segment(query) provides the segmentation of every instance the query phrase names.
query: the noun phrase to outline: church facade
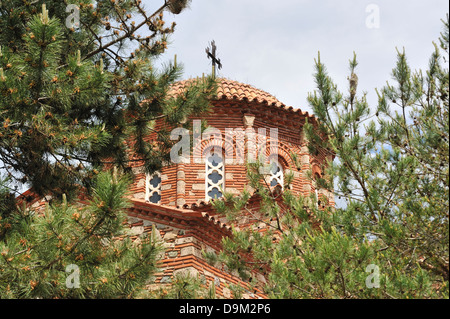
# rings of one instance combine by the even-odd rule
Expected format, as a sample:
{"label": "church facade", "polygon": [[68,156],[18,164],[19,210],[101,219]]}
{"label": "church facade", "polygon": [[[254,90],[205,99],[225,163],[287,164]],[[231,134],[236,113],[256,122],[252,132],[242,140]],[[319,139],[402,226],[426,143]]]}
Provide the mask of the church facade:
{"label": "church facade", "polygon": [[[148,290],[157,290],[171,285],[178,275],[189,275],[199,279],[204,287],[215,286],[216,296],[220,298],[234,298],[232,286],[239,286],[244,292],[242,296],[249,299],[266,298],[262,288],[266,278],[261,274],[253,274],[257,284],[243,281],[237,274],[228,270],[225,265],[210,265],[204,257],[204,252],[220,253],[223,237],[232,236],[232,226],[225,218],[214,211],[210,201],[220,199],[225,192],[238,195],[248,186],[246,161],[264,160],[268,165],[265,175],[268,185],[283,190],[286,173],[295,176],[289,188],[294,194],[308,196],[314,192],[319,199],[325,197],[327,205],[334,206],[334,198],[330,191],[316,189],[314,180],[307,176],[322,177],[323,166],[332,156],[320,150],[314,154],[309,154],[307,141],[302,128],[306,121],[315,122],[314,116],[293,107],[287,107],[271,95],[250,85],[226,79],[217,79],[218,85],[217,97],[211,101],[211,112],[203,117],[191,118],[193,125],[192,132],[186,132],[189,151],[179,156],[159,171],[149,175],[144,172],[143,163],[136,161],[133,168],[135,179],[130,190],[131,207],[128,212],[129,235],[133,241],[152,233],[163,242],[165,249],[153,282],[149,283]],[[252,227],[260,221],[244,214],[238,227]],[[173,84],[170,94],[179,94],[188,85],[190,79]],[[46,200],[36,198],[30,204],[33,209],[43,208]],[[252,196],[250,203],[257,212],[259,206],[257,196]],[[206,121],[210,129],[201,132],[200,121]],[[154,131],[164,127],[163,121],[155,123]],[[148,136],[149,142],[156,139],[156,134]],[[22,195],[32,194],[31,190]]]}
{"label": "church facade", "polygon": [[[294,193],[308,196],[314,191],[318,197],[326,196],[328,205],[334,205],[334,199],[330,191],[316,189],[314,181],[308,178],[308,170],[315,177],[321,177],[324,163],[333,158],[320,150],[315,155],[309,154],[306,140],[302,128],[307,118],[310,123],[315,121],[314,116],[300,110],[285,106],[270,94],[249,85],[225,79],[218,79],[218,91],[217,98],[211,102],[212,108],[209,114],[201,118],[191,118],[193,123],[192,134],[188,135],[188,142],[192,144],[192,151],[152,175],[146,175],[138,164],[133,168],[137,177],[132,189],[132,199],[134,206],[129,213],[129,222],[134,237],[150,231],[154,224],[167,248],[162,263],[161,271],[157,276],[154,286],[168,285],[180,273],[187,273],[200,279],[207,286],[214,282],[217,296],[227,298],[233,298],[229,285],[238,285],[245,289],[244,298],[265,298],[262,289],[254,288],[250,291],[248,283],[244,282],[235,274],[230,273],[222,266],[210,266],[204,258],[202,252],[220,252],[222,237],[231,235],[231,227],[223,217],[215,213],[210,204],[211,199],[221,198],[224,192],[239,195],[247,186],[247,176],[245,162],[262,158],[270,165],[267,171],[267,181],[271,187],[278,186],[282,189],[284,176],[289,173],[294,175],[294,179],[290,187]],[[171,94],[179,93],[189,84],[189,80],[174,84]],[[199,121],[206,121],[209,129],[203,133],[199,131]],[[257,221],[246,217],[243,222],[249,227]],[[262,275],[254,274],[262,285],[265,280]]]}

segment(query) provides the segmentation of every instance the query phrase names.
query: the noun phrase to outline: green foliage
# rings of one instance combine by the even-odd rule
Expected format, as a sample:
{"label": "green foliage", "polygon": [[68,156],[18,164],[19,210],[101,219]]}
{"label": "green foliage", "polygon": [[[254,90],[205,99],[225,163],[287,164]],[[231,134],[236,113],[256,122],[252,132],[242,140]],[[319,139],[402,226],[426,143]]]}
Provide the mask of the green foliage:
{"label": "green foliage", "polygon": [[[126,208],[130,205],[125,198],[130,178],[104,172],[99,174],[96,179],[92,199],[85,205],[69,205],[66,200],[47,206],[43,212],[26,209],[0,221],[0,229],[8,229],[0,245],[0,298],[131,298],[138,295],[148,282],[156,269],[157,256],[163,248],[145,236],[134,242],[128,237],[123,223],[126,219]],[[79,286],[74,286],[77,280],[73,277],[75,267],[79,270]]]}
{"label": "green foliage", "polygon": [[448,120],[449,74],[444,62],[448,60],[448,14],[440,41],[430,59],[428,70],[412,72],[403,51],[397,51],[397,62],[392,73],[392,83],[378,91],[378,106],[370,109],[365,93],[359,97],[356,54],[350,61],[348,94],[341,93],[328,74],[319,56],[316,62],[315,80],[318,89],[308,96],[308,100],[318,120],[316,124],[307,123],[304,127],[311,154],[320,149],[326,151],[336,159],[325,166],[325,177],[317,182],[318,187],[333,189],[341,208],[318,207],[315,194],[308,198],[293,195],[287,187],[283,194],[275,193],[265,184],[257,163],[248,168],[250,186],[260,198],[261,204],[257,213],[252,210],[247,192],[238,197],[225,196],[226,200],[214,202],[215,208],[237,226],[243,213],[254,222],[254,226],[244,229],[235,229],[232,238],[223,239],[224,250],[219,256],[229,269],[238,271],[244,279],[251,280],[257,272],[267,278],[265,289],[269,296],[275,298],[449,298],[449,219],[449,133]]}
{"label": "green foliage", "polygon": [[[4,179],[0,174],[0,220],[5,217],[11,214],[12,210],[13,212],[15,208],[15,199],[13,195],[7,187],[8,183],[8,179],[6,178]],[[0,238],[2,238],[1,231],[0,233]]]}
{"label": "green foliage", "polygon": [[215,291],[215,287],[213,281],[208,289],[199,277],[196,277],[188,273],[181,273],[176,275],[169,285],[160,285],[158,289],[145,292],[141,297],[147,298],[160,299],[216,299]]}
{"label": "green foliage", "polygon": [[[257,169],[249,169],[250,178],[260,185],[258,197],[261,193],[262,208],[260,212],[251,216],[258,226],[250,229],[234,230],[232,238],[223,239],[224,249],[219,257],[229,269],[238,271],[243,279],[252,282],[256,273],[265,275],[268,281],[264,288],[271,298],[317,298],[352,297],[354,290],[358,291],[365,283],[364,279],[368,275],[365,271],[365,266],[373,261],[373,249],[368,242],[345,235],[335,227],[336,220],[341,217],[333,209],[318,210],[314,195],[310,198],[296,197],[287,189],[280,199],[261,181],[263,177]],[[225,211],[232,210],[232,207],[244,207],[244,211],[251,211],[246,196],[235,197],[232,203],[214,202],[215,207],[225,205]],[[240,221],[237,213],[232,221]],[[369,296],[371,290],[366,290]]]}
{"label": "green foliage", "polygon": [[[137,155],[144,160],[146,170],[150,173],[160,168],[163,162],[169,159],[169,150],[175,142],[170,140],[168,130],[154,131],[155,119],[165,119],[169,126],[178,126],[190,114],[200,114],[209,108],[209,99],[215,92],[215,82],[212,78],[196,81],[179,97],[167,96],[170,85],[180,78],[182,67],[179,63],[169,63],[158,71],[154,66],[154,62],[166,49],[169,35],[174,32],[175,24],[167,28],[163,19],[165,10],[176,4],[162,1],[162,6],[151,14],[145,10],[141,1],[130,0],[112,1],[62,1],[58,0],[40,1],[24,2],[20,0],[2,1],[0,8],[0,165],[12,179],[22,184],[27,183],[40,195],[52,194],[61,197],[65,193],[69,199],[75,195],[78,183],[89,188],[96,173],[105,167],[116,165],[129,173]],[[149,143],[144,140],[151,133],[156,133],[157,143]],[[80,13],[79,25],[71,18],[76,12]],[[183,9],[188,3],[181,3]]]}
{"label": "green foliage", "polygon": [[[154,131],[156,119],[164,120],[169,127],[189,124],[184,120],[191,114],[199,115],[209,109],[209,99],[215,94],[216,82],[210,77],[194,82],[179,96],[168,95],[171,85],[180,78],[183,67],[174,61],[157,70],[153,63],[166,51],[169,35],[175,31],[175,24],[167,27],[163,17],[166,10],[179,14],[190,1],[161,1],[161,7],[149,13],[141,1],[129,0],[112,1],[108,0],[45,0],[32,1],[12,0],[0,2],[0,172],[8,177],[0,180],[0,297],[21,298],[122,298],[136,296],[154,271],[159,245],[146,237],[131,243],[123,225],[127,203],[123,196],[130,180],[100,172],[115,167],[131,176],[131,168],[139,157],[143,162],[146,172],[152,173],[169,160],[170,149],[176,141],[170,141],[168,129]],[[42,214],[16,206],[13,184],[28,185],[39,196],[51,196],[53,204]],[[67,288],[64,281],[69,275],[65,269],[70,265],[76,265],[80,271],[80,288]],[[80,189],[92,199],[83,209],[74,204]],[[148,138],[154,132],[156,137],[155,143],[149,143]]]}
{"label": "green foliage", "polygon": [[[412,72],[404,51],[397,51],[397,62],[392,72],[393,84],[389,83],[378,92],[378,106],[372,110],[367,103],[365,96],[357,97],[357,83],[352,82],[356,65],[356,56],[351,62],[351,70],[349,95],[344,98],[328,76],[320,58],[316,62],[316,79],[319,89],[309,96],[309,100],[321,124],[321,132],[332,138],[325,141],[315,138],[311,125],[307,126],[308,134],[311,138],[311,148],[325,147],[335,154],[337,159],[326,172],[334,182],[336,195],[346,198],[346,207],[338,211],[348,216],[344,227],[348,228],[352,236],[361,238],[365,236],[380,245],[376,252],[377,264],[389,278],[393,291],[386,285],[386,297],[427,297],[448,296],[449,254],[448,242],[449,178],[449,145],[448,108],[449,72],[444,63],[448,58],[448,15],[439,49],[436,44],[429,62],[428,70]],[[357,222],[354,226],[349,226],[350,221]],[[336,99],[326,99],[331,95]]]}

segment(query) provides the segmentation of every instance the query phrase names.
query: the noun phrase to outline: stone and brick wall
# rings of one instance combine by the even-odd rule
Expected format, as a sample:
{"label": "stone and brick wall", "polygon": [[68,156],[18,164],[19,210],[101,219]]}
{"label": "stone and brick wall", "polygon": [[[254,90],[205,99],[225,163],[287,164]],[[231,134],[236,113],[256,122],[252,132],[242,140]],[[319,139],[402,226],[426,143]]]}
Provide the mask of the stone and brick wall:
{"label": "stone and brick wall", "polygon": [[[160,270],[156,273],[154,280],[147,285],[149,290],[159,289],[172,283],[178,274],[188,274],[199,280],[204,288],[210,287],[213,281],[218,298],[233,298],[232,291],[232,286],[239,286],[244,290],[243,297],[251,299],[266,298],[261,287],[255,287],[241,280],[238,275],[228,271],[224,265],[210,265],[203,259],[203,252],[219,252],[221,248],[221,241],[224,236],[231,236],[231,232],[229,227],[204,213],[153,204],[138,200],[133,200],[134,205],[129,214],[128,224],[130,228],[128,235],[133,241],[144,235],[150,236],[152,231],[156,231],[164,246],[165,250],[161,258],[159,265]],[[259,275],[258,279],[263,282],[264,278]]]}
{"label": "stone and brick wall", "polygon": [[[222,147],[226,158],[231,156],[231,160],[225,160],[225,191],[235,194],[242,192],[247,182],[245,165],[238,163],[234,160],[238,158],[235,142],[226,141],[226,129],[240,129],[244,131],[252,129],[256,132],[260,129],[265,129],[268,137],[266,154],[270,153],[270,141],[269,134],[271,128],[276,128],[278,132],[278,159],[284,169],[285,173],[290,173],[295,176],[291,188],[295,193],[307,196],[314,191],[314,183],[308,177],[308,171],[317,170],[322,174],[322,165],[327,157],[326,153],[321,151],[316,155],[309,154],[306,140],[303,136],[302,127],[305,121],[306,116],[299,113],[290,114],[284,109],[275,108],[269,105],[256,102],[220,100],[211,102],[213,106],[211,113],[201,118],[192,118],[192,120],[203,120],[210,126],[221,131],[223,142]],[[168,165],[162,169],[162,195],[161,204],[181,207],[186,204],[198,203],[205,200],[205,184],[206,172],[204,163],[196,163],[192,157],[189,163]],[[145,175],[140,174],[136,179],[133,190],[142,199],[142,194],[145,194]],[[328,197],[330,205],[334,205],[334,200],[326,190],[321,190],[321,194]],[[203,140],[201,152],[213,144]],[[290,153],[297,154],[299,161],[295,164]],[[247,147],[246,151],[244,159],[247,159]]]}
{"label": "stone and brick wall", "polygon": [[[232,274],[222,265],[209,265],[203,257],[202,251],[220,252],[222,237],[231,236],[230,227],[223,223],[227,221],[213,212],[211,206],[205,201],[206,175],[205,163],[195,163],[193,159],[189,163],[165,165],[160,172],[161,184],[159,205],[146,202],[147,196],[146,175],[141,162],[137,161],[132,164],[135,180],[130,190],[133,206],[129,211],[129,236],[136,240],[156,229],[166,248],[160,264],[160,269],[153,282],[149,284],[149,289],[169,285],[179,273],[188,273],[199,278],[206,288],[214,281],[217,295],[224,298],[232,298],[231,285],[244,287],[244,298],[265,298],[261,288],[250,288],[250,284],[241,280],[237,274]],[[225,141],[226,129],[241,129],[242,133],[266,129],[267,141],[266,155],[271,153],[269,133],[271,128],[276,128],[278,133],[278,161],[283,167],[285,174],[290,173],[295,177],[290,189],[296,194],[307,196],[314,192],[315,183],[308,178],[308,170],[322,177],[322,167],[327,159],[332,161],[332,156],[324,150],[320,150],[315,154],[309,154],[307,141],[302,130],[305,120],[315,123],[315,118],[305,112],[285,106],[270,94],[247,85],[220,78],[219,85],[218,99],[211,102],[211,112],[205,116],[190,119],[206,121],[208,125],[220,130],[224,144],[218,146],[223,148],[225,155],[224,175],[225,179],[225,191],[238,195],[243,191],[248,182],[245,164],[227,159],[230,154],[235,160],[239,149],[233,141]],[[243,213],[239,227],[265,228],[256,219]],[[328,197],[329,205],[334,206],[334,199],[331,192],[319,189],[318,195]],[[45,199],[31,201],[31,206],[37,209],[42,208]],[[202,141],[200,153],[215,143],[210,141]],[[152,129],[159,130],[165,127],[163,120],[158,120]],[[183,89],[187,81],[174,85],[174,92]],[[156,139],[156,133],[151,133],[147,139],[150,144]],[[258,213],[258,204],[256,200],[252,205],[254,213]],[[259,274],[254,274],[262,285],[265,279]],[[293,161],[292,153],[297,155],[298,161]],[[249,151],[246,146],[244,156]]]}

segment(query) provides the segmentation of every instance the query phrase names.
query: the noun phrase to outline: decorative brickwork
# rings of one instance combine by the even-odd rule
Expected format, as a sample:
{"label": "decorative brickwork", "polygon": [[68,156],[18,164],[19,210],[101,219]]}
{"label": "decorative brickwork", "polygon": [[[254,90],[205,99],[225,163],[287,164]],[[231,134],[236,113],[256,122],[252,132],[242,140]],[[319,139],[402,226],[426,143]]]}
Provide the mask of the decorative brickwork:
{"label": "decorative brickwork", "polygon": [[[274,154],[274,148],[269,135],[271,129],[277,129],[278,133],[276,147],[277,160],[283,170],[294,174],[295,178],[291,186],[291,190],[298,194],[308,195],[315,190],[313,182],[308,179],[307,171],[321,172],[321,165],[325,164],[326,154],[323,150],[315,154],[309,154],[306,140],[302,128],[307,117],[310,123],[315,123],[315,118],[306,112],[286,106],[268,93],[257,89],[249,85],[225,79],[218,79],[219,85],[217,100],[211,101],[212,108],[210,113],[202,117],[194,117],[190,120],[201,120],[222,133],[222,139],[220,143],[215,140],[204,140],[195,145],[198,149],[193,149],[193,154],[204,154],[206,150],[212,147],[217,147],[223,149],[225,174],[224,179],[226,192],[241,193],[247,183],[245,165],[240,159],[248,159],[248,147],[255,147],[247,140],[248,132],[252,131],[256,133],[260,130],[266,130],[266,155]],[[162,182],[161,204],[181,207],[185,204],[192,204],[207,200],[206,191],[207,185],[205,181],[208,177],[205,170],[205,163],[196,161],[192,157],[189,164],[179,164],[165,167],[162,171],[168,178]],[[191,80],[187,80],[174,84],[172,94],[177,94],[187,86]],[[140,193],[145,191],[138,188],[139,180],[134,185],[133,192]],[[291,156],[292,153],[297,154],[299,161],[295,164]],[[154,128],[161,128],[165,125],[159,120]],[[334,205],[334,199],[329,195],[330,205]],[[230,131],[235,134],[230,137]]]}
{"label": "decorative brickwork", "polygon": [[[228,285],[235,284],[248,288],[248,284],[241,281],[236,274],[230,274],[223,267],[208,265],[201,254],[202,250],[220,251],[222,236],[231,236],[225,218],[217,215],[208,202],[211,197],[221,194],[219,184],[225,191],[238,195],[243,191],[247,183],[245,163],[250,149],[257,149],[265,154],[267,158],[275,153],[276,157],[267,176],[269,185],[283,188],[284,174],[294,174],[294,180],[290,189],[295,193],[307,196],[312,193],[328,199],[330,205],[335,205],[332,193],[326,190],[316,190],[314,181],[309,180],[307,171],[313,176],[322,176],[321,166],[325,163],[326,153],[319,150],[318,154],[309,154],[307,140],[302,129],[307,118],[310,123],[315,123],[315,118],[306,112],[286,106],[268,93],[248,85],[225,79],[218,79],[219,84],[217,100],[211,101],[211,112],[203,117],[194,117],[189,120],[207,121],[208,126],[215,129],[214,134],[194,144],[193,155],[198,154],[185,163],[164,167],[161,173],[168,177],[162,183],[161,202],[164,206],[145,204],[145,209],[135,216],[158,224],[167,246],[167,250],[162,269],[153,285],[169,284],[177,273],[185,271],[205,280],[205,285],[213,280],[217,281],[216,290],[219,296],[226,298],[232,297]],[[251,227],[255,229],[263,227],[256,218],[259,208],[257,198],[252,198],[252,215],[243,213],[238,228]],[[155,211],[158,207],[165,210],[174,220],[169,226],[164,224],[162,215],[146,213],[150,211]],[[216,163],[212,161],[205,161],[205,154],[212,150],[221,152],[222,158]],[[175,83],[170,94],[176,95],[188,85],[190,80]],[[251,298],[264,298],[261,285],[258,291],[248,291],[244,296]],[[276,144],[270,134],[270,129],[277,129]],[[212,137],[219,131],[223,139],[217,140]],[[182,222],[181,216],[189,216],[190,223]],[[253,274],[263,283],[265,278],[260,274]],[[136,181],[134,191],[139,193],[139,181]],[[291,154],[297,154],[298,162],[294,162]],[[163,127],[164,123],[158,122],[155,127]],[[249,140],[250,135],[254,133],[254,140]],[[165,237],[168,232],[171,236]]]}
{"label": "decorative brickwork", "polygon": [[[230,286],[235,285],[244,287],[244,298],[266,298],[262,287],[265,280],[263,274],[253,274],[259,283],[253,289],[235,274],[231,273],[222,265],[209,265],[203,257],[202,251],[220,252],[223,237],[232,235],[230,227],[224,217],[216,215],[208,201],[212,197],[221,195],[223,190],[237,195],[243,191],[247,184],[247,176],[245,161],[252,147],[257,148],[268,158],[276,154],[276,159],[268,175],[268,182],[274,187],[283,187],[283,174],[290,173],[295,176],[290,189],[295,193],[307,196],[314,192],[321,198],[327,198],[330,205],[334,205],[334,198],[329,190],[316,190],[314,181],[309,180],[307,172],[311,172],[313,176],[323,177],[322,166],[333,158],[320,149],[316,154],[309,154],[307,140],[302,129],[307,118],[310,123],[315,123],[315,118],[307,113],[284,105],[274,97],[249,85],[225,79],[218,79],[219,86],[217,99],[211,101],[211,112],[203,117],[194,117],[189,120],[206,121],[223,138],[219,141],[209,138],[194,145],[193,154],[204,154],[207,150],[214,148],[222,151],[220,161],[217,157],[206,163],[190,159],[182,163],[164,166],[160,172],[150,175],[143,173],[142,163],[136,162],[133,169],[136,178],[131,188],[132,207],[129,211],[129,236],[136,240],[155,231],[164,243],[166,249],[160,264],[160,269],[153,282],[149,284],[149,289],[170,284],[178,273],[188,273],[201,279],[206,288],[215,281],[216,294],[222,298],[233,298]],[[259,204],[257,196],[251,198],[251,215],[243,212],[237,228],[251,227],[257,229],[263,227],[257,219]],[[175,96],[189,84],[189,80],[175,83],[170,94]],[[153,128],[156,131],[166,126],[162,120],[157,120]],[[33,208],[42,207],[44,200],[36,200],[30,202]],[[148,142],[152,143],[155,138],[154,132],[148,136]],[[271,129],[276,129],[278,136],[271,135]],[[294,161],[291,154],[297,154],[298,161]],[[35,196],[29,190],[24,196]]]}

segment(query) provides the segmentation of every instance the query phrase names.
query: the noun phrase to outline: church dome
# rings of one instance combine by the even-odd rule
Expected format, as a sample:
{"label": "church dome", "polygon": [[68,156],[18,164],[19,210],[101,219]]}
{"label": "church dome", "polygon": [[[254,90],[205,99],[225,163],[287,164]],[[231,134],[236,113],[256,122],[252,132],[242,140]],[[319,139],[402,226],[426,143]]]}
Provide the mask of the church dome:
{"label": "church dome", "polygon": [[[240,82],[223,78],[218,78],[217,80],[218,84],[217,97],[219,99],[236,100],[240,101],[247,100],[251,102],[256,101],[260,103],[266,103],[270,105],[275,105],[279,107],[284,105],[277,98],[270,94],[262,90],[256,88],[248,84],[240,83]],[[176,82],[172,87],[170,94],[176,94],[186,88],[188,84],[194,80],[190,79],[185,81]]]}
{"label": "church dome", "polygon": [[[277,108],[302,117],[307,117],[314,120],[314,115],[305,112],[298,108],[295,108],[291,106],[287,106],[281,102],[274,96],[267,92],[259,89],[251,85],[224,78],[217,78],[218,85],[217,96],[217,100],[226,100],[256,102]],[[182,92],[194,79],[190,79],[177,82],[172,85],[169,95],[176,95]]]}

